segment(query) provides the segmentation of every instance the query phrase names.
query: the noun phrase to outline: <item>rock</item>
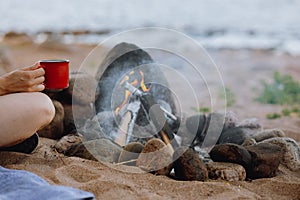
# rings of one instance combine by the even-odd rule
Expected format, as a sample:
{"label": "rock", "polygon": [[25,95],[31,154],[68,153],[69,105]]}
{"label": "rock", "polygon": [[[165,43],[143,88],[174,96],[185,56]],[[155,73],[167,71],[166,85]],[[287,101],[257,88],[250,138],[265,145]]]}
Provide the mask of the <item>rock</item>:
{"label": "rock", "polygon": [[242,146],[245,146],[243,147],[253,145],[257,143],[255,140],[256,139],[251,138],[247,138],[243,143]]}
{"label": "rock", "polygon": [[64,122],[64,131],[66,135],[73,132],[76,132],[76,127],[73,116],[72,105],[66,104],[63,105],[64,109],[64,113],[65,113],[63,124]]}
{"label": "rock", "polygon": [[54,118],[51,122],[50,124],[38,131],[39,136],[48,138],[53,139],[58,139],[64,136],[64,125],[63,127],[64,121],[64,109],[61,103],[55,100],[52,100],[53,103],[55,108],[55,114]]}
{"label": "rock", "polygon": [[208,172],[204,163],[194,151],[190,148],[184,147],[180,147],[182,148],[179,148],[175,151],[173,159],[175,160],[174,165],[175,176],[179,179],[181,180],[194,181],[204,181],[208,179]]}
{"label": "rock", "polygon": [[255,139],[256,142],[260,142],[267,139],[271,138],[280,137],[284,137],[285,135],[285,133],[280,129],[268,129],[261,131],[251,137],[254,139]]}
{"label": "rock", "polygon": [[136,165],[142,169],[149,172],[160,175],[169,175],[170,172],[172,167],[173,161],[173,157],[172,153],[169,148],[162,140],[155,138],[153,138],[147,142],[144,148],[140,154],[136,162]]}
{"label": "rock", "polygon": [[64,98],[66,98],[65,101],[68,101],[68,99],[73,99],[72,103],[83,105],[88,105],[94,102],[95,100],[97,83],[94,77],[86,73],[80,72],[71,72],[70,74],[69,87],[64,91],[65,93]]}
{"label": "rock", "polygon": [[196,135],[191,133],[185,125],[182,125],[176,134],[180,139],[180,143],[179,144],[183,146],[191,146],[191,144],[195,145],[200,143],[200,141],[199,137],[196,137]]}
{"label": "rock", "polygon": [[122,148],[121,147],[110,140],[109,139],[101,138],[102,139],[98,139],[87,141],[73,145],[71,147],[66,153],[67,156],[75,156],[91,160],[93,160],[112,163],[117,161],[122,150]]}
{"label": "rock", "polygon": [[237,127],[241,128],[247,132],[247,135],[251,137],[252,136],[256,134],[261,131],[262,131],[262,126],[259,122],[257,118],[248,118],[250,119],[245,119],[238,124],[237,123]]}
{"label": "rock", "polygon": [[[96,97],[95,106],[96,112],[109,111],[114,110],[123,102],[125,94],[125,89],[120,85],[120,81],[133,70],[135,70],[130,76],[129,78],[129,82],[136,79],[141,81],[141,76],[140,72],[136,70],[140,70],[146,76],[144,81],[148,88],[151,86],[150,92],[154,97],[156,101],[163,100],[169,104],[173,113],[176,113],[176,109],[173,97],[171,92],[168,88],[167,80],[157,65],[148,53],[137,46],[133,44],[125,43],[120,43],[111,49],[100,65],[96,74],[96,79],[98,82],[98,94]],[[136,69],[137,67],[141,68]]]}
{"label": "rock", "polygon": [[208,172],[209,178],[212,179],[218,180],[233,181],[244,181],[246,178],[246,171],[244,167],[240,165],[232,163],[218,162],[210,162],[206,164],[206,165]]}
{"label": "rock", "polygon": [[216,112],[215,112],[208,114],[208,127],[206,132],[205,135],[203,143],[201,145],[202,148],[208,148],[216,144],[222,132],[224,125],[225,118],[225,114]]}
{"label": "rock", "polygon": [[247,173],[247,177],[252,179],[261,178],[265,178],[274,177],[278,171],[278,167],[283,157],[283,152],[280,146],[268,143],[258,143],[258,144],[245,147],[251,155],[251,164],[249,168],[246,168]]}
{"label": "rock", "polygon": [[218,144],[220,145],[215,145],[211,151],[209,153],[212,160],[216,162],[229,162],[238,164],[242,165],[245,169],[248,169],[251,164],[251,156],[249,152],[242,146],[235,144]]}
{"label": "rock", "polygon": [[232,143],[240,145],[243,144],[246,139],[249,138],[248,133],[247,135],[247,130],[243,129],[245,128],[236,127],[235,128],[231,128],[226,130],[226,131],[221,133],[220,138],[219,136],[218,144]]}
{"label": "rock", "polygon": [[69,77],[69,87],[63,90],[58,92],[44,91],[51,99],[54,99],[64,104],[77,104],[85,106],[90,106],[90,104],[94,103],[95,99],[95,96],[97,96],[97,92],[96,89],[97,83],[94,77],[88,74],[83,72],[76,71],[74,72],[70,72]]}
{"label": "rock", "polygon": [[260,124],[258,119],[256,118],[247,118],[249,119],[245,119],[236,125],[238,126],[236,127],[246,128],[253,129],[262,130],[262,125]]}
{"label": "rock", "polygon": [[33,43],[33,39],[26,33],[20,33],[12,31],[7,33],[3,36],[3,41],[10,42],[8,43],[20,45],[31,44]]}
{"label": "rock", "polygon": [[[118,162],[119,163],[128,161],[132,160],[136,160],[139,156],[139,155],[142,151],[144,147],[145,146],[140,143],[136,142],[132,142],[128,144],[127,144],[122,151],[119,157]],[[136,165],[136,161],[134,161],[129,163],[126,165],[134,166]]]}
{"label": "rock", "polygon": [[207,126],[206,125],[207,119],[205,115],[201,114],[200,115],[196,115],[188,117],[186,120],[186,127],[189,133],[186,133],[182,134],[182,136],[189,135],[191,139],[189,139],[192,143],[193,138],[195,138],[197,140],[201,143],[202,143],[204,139]]}
{"label": "rock", "polygon": [[54,146],[57,152],[65,154],[71,147],[72,145],[81,143],[82,141],[83,136],[81,134],[77,133],[78,134],[70,134],[66,135],[59,140]]}
{"label": "rock", "polygon": [[91,105],[82,105],[72,104],[74,105],[66,104],[63,105],[65,115],[64,120],[64,130],[65,134],[68,134],[75,130],[76,133],[76,129],[77,127],[79,129],[83,127],[87,119],[89,119],[94,116],[94,111]]}
{"label": "rock", "polygon": [[225,120],[224,124],[223,131],[229,129],[236,127],[236,126],[238,122],[238,121],[237,117],[235,113],[231,111],[227,111],[229,112],[226,112],[225,116]]}
{"label": "rock", "polygon": [[300,170],[300,150],[299,146],[296,141],[291,138],[283,137],[274,137],[276,138],[272,138],[262,141],[262,143],[267,143],[274,144],[280,146],[284,153],[283,154],[283,158],[281,164],[285,165],[287,168],[293,171],[295,171]]}

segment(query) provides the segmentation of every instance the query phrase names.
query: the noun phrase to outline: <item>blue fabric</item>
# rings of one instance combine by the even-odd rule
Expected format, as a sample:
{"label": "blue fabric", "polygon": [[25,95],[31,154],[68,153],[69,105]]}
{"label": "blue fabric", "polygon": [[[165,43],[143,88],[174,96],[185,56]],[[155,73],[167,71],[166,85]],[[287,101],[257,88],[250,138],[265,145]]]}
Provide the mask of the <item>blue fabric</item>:
{"label": "blue fabric", "polygon": [[44,180],[40,177],[32,173],[22,170],[12,170],[4,168],[0,166],[0,200],[80,200],[84,199],[88,200],[90,199],[94,199],[94,195],[91,193],[79,190],[74,188],[62,186],[51,185]]}

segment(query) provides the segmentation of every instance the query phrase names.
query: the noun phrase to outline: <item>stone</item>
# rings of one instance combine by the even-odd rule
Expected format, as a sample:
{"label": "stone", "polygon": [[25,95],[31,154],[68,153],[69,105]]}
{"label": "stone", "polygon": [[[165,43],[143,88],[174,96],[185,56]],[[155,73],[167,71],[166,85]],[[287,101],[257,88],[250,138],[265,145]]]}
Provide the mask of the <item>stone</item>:
{"label": "stone", "polygon": [[251,138],[247,138],[243,143],[242,146],[245,146],[243,147],[253,145],[257,143],[255,140],[256,139]]}
{"label": "stone", "polygon": [[285,135],[285,133],[280,129],[268,129],[261,131],[251,137],[254,139],[255,139],[256,142],[260,142],[267,139],[271,138],[280,137],[284,137]]}
{"label": "stone", "polygon": [[191,146],[192,144],[195,145],[199,144],[201,142],[199,136],[198,138],[194,132],[194,134],[190,132],[186,126],[184,125],[183,124],[177,132],[176,133],[176,137],[177,135],[180,139],[180,143],[179,144],[183,146]]}
{"label": "stone", "polygon": [[175,177],[181,180],[192,181],[206,181],[208,178],[208,172],[206,166],[203,161],[199,158],[198,154],[195,153],[193,149],[185,147],[179,147],[175,152],[173,158],[175,160],[174,165]]}
{"label": "stone", "polygon": [[96,161],[113,163],[117,162],[122,149],[121,147],[110,140],[105,138],[100,138],[102,139],[97,139],[88,141],[84,141],[84,142],[72,145],[70,149],[64,153],[68,156],[75,156],[91,160],[95,160]]}
{"label": "stone", "polygon": [[262,126],[257,118],[247,118],[249,119],[245,119],[238,124],[237,123],[237,127],[241,128],[247,132],[247,135],[250,137],[254,135],[263,130],[262,127]]}
{"label": "stone", "polygon": [[[95,105],[96,112],[109,111],[115,111],[118,106],[122,104],[125,94],[125,89],[120,87],[120,82],[124,77],[124,75],[129,75],[129,72],[134,72],[129,78],[129,82],[136,79],[140,81],[141,77],[140,72],[133,71],[138,67],[145,76],[145,80],[144,81],[148,88],[151,86],[149,93],[153,95],[156,101],[163,100],[169,104],[173,113],[176,113],[176,109],[173,96],[168,86],[167,80],[157,65],[148,53],[136,45],[124,42],[117,45],[110,50],[100,65],[96,74],[96,79],[98,82],[98,95],[96,96]],[[151,84],[155,82],[160,84]],[[119,88],[118,92],[114,91]]]}
{"label": "stone", "polygon": [[97,82],[94,77],[86,73],[80,72],[71,72],[70,75],[69,86],[65,91],[65,93],[64,98],[68,98],[74,101],[73,102],[73,103],[83,105],[90,105],[88,104],[94,103],[95,99],[96,93]]}
{"label": "stone", "polygon": [[65,154],[71,147],[72,145],[81,143],[83,139],[83,136],[79,133],[75,133],[77,134],[69,134],[64,136],[53,146],[57,152]]}
{"label": "stone", "polygon": [[93,117],[94,113],[93,109],[91,105],[84,105],[72,104],[74,105],[67,104],[63,104],[65,116],[64,117],[64,130],[65,134],[68,134],[75,130],[76,133],[76,129],[79,129],[83,127],[87,119],[89,119]]}
{"label": "stone", "polygon": [[246,139],[249,138],[248,133],[247,135],[247,130],[243,128],[237,127],[233,128],[231,128],[226,130],[226,131],[221,133],[220,138],[219,136],[218,144],[232,143],[240,145],[243,144]]}
{"label": "stone", "polygon": [[[144,149],[144,145],[140,144],[142,143],[135,142],[131,142],[125,146],[121,152],[120,157],[119,155],[118,163],[126,162],[127,161],[136,160],[139,156],[139,155],[142,151]],[[136,165],[136,161],[131,161],[133,162],[126,163],[126,165],[133,166],[134,166]]]}
{"label": "stone", "polygon": [[136,166],[137,166],[145,171],[155,173],[153,174],[162,175],[169,175],[170,172],[172,168],[173,160],[173,155],[168,146],[161,140],[157,138],[152,138],[154,139],[151,139],[146,143],[144,148],[140,154],[136,162]]}
{"label": "stone", "polygon": [[3,41],[7,42],[11,44],[21,45],[32,44],[33,42],[32,36],[31,38],[27,33],[16,32],[12,31],[11,32],[7,32],[3,37]]}
{"label": "stone", "polygon": [[227,162],[234,163],[242,165],[245,169],[248,169],[251,164],[251,156],[249,152],[242,146],[235,144],[218,144],[220,145],[215,145],[209,153],[209,154],[211,158],[214,162]]}
{"label": "stone", "polygon": [[244,181],[246,178],[246,171],[244,167],[240,165],[234,163],[218,162],[210,162],[206,164],[206,165],[208,172],[209,178],[212,179],[216,180],[235,181]]}
{"label": "stone", "polygon": [[280,146],[284,153],[283,154],[283,158],[281,164],[282,164],[292,171],[296,171],[300,170],[300,150],[299,146],[296,141],[291,138],[285,137],[276,137],[274,138],[270,138],[266,140],[264,140],[260,143],[267,143],[274,144]]}
{"label": "stone", "polygon": [[207,128],[206,125],[207,119],[205,115],[203,114],[199,114],[201,115],[196,115],[188,117],[185,124],[187,129],[189,133],[182,134],[183,136],[186,135],[190,135],[191,139],[190,138],[191,142],[193,138],[194,138],[200,142],[200,143],[203,142],[205,136],[206,128]]}
{"label": "stone", "polygon": [[236,125],[238,126],[236,127],[246,128],[253,129],[262,130],[262,126],[257,118],[247,118],[249,119],[245,119]]}
{"label": "stone", "polygon": [[64,136],[64,109],[61,103],[55,100],[52,100],[53,103],[55,108],[55,115],[53,119],[50,124],[38,131],[39,136],[48,138],[53,139],[58,139]]}
{"label": "stone", "polygon": [[279,165],[283,157],[283,152],[280,146],[268,143],[258,143],[258,144],[245,147],[251,155],[251,163],[250,167],[246,168],[247,173],[247,177],[251,179],[264,178],[268,178],[276,176],[276,174],[278,170]]}
{"label": "stone", "polygon": [[229,111],[225,113],[225,120],[224,124],[223,131],[229,129],[236,127],[238,122],[238,119],[235,113],[231,111]]}
{"label": "stone", "polygon": [[225,119],[225,113],[223,113],[213,112],[208,115],[208,125],[207,130],[204,137],[203,137],[204,139],[201,145],[201,148],[209,148],[217,143],[220,136],[223,130]]}

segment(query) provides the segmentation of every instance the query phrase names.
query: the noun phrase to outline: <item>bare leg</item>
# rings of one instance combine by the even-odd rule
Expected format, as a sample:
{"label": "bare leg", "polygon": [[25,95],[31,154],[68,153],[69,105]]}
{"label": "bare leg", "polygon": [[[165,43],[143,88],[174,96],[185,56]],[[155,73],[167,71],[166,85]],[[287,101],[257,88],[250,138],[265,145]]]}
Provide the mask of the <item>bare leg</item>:
{"label": "bare leg", "polygon": [[46,95],[42,93],[36,92],[28,92],[26,93],[17,93],[0,96],[0,147],[10,146],[20,142],[34,134],[38,130],[51,122],[55,114],[55,109],[50,98]]}

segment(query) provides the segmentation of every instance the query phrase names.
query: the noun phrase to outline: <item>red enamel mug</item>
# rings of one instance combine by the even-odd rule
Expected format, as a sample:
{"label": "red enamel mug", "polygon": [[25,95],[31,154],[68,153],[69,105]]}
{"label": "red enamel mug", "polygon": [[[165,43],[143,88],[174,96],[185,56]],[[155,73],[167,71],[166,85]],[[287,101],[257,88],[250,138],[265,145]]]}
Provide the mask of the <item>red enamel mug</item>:
{"label": "red enamel mug", "polygon": [[69,87],[69,60],[40,60],[39,62],[41,67],[45,70],[45,79],[44,83],[46,91],[47,90],[61,90]]}

